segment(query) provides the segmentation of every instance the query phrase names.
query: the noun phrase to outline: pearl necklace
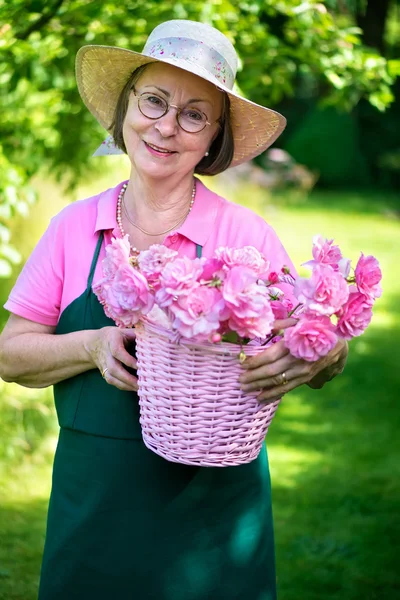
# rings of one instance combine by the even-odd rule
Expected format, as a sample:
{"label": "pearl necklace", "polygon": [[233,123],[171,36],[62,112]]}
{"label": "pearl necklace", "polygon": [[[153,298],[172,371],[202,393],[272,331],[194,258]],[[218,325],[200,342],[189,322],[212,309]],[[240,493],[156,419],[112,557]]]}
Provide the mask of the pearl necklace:
{"label": "pearl necklace", "polygon": [[[123,185],[118,196],[117,205],[117,223],[119,227],[122,237],[126,236],[122,223],[122,208],[126,216],[130,223],[139,230],[146,235],[155,237],[163,235],[170,232],[174,229],[185,220],[191,211],[194,203],[196,191],[196,182],[194,181],[192,192],[190,205],[185,215],[181,217],[179,221],[171,227],[166,230],[159,233],[152,233],[148,232],[132,221],[127,211],[124,201],[124,196],[128,183],[123,184]],[[137,253],[141,252],[135,247],[131,247],[132,252]]]}

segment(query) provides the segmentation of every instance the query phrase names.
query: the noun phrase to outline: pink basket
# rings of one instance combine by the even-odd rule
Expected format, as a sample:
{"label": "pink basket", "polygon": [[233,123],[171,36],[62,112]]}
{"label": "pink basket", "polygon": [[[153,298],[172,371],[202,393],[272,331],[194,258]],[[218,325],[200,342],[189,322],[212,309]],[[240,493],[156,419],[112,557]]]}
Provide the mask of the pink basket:
{"label": "pink basket", "polygon": [[[144,443],[151,450],[169,461],[198,466],[233,466],[250,462],[258,456],[271,421],[278,407],[279,400],[269,404],[260,404],[256,398],[257,393],[245,394],[241,391],[238,379],[242,371],[239,360],[240,347],[230,343],[213,344],[209,343],[197,343],[181,338],[178,344],[174,340],[174,333],[143,321],[135,327],[137,335],[136,342],[140,406],[140,420]],[[263,350],[265,346],[246,345],[245,350],[246,355],[254,355]]]}

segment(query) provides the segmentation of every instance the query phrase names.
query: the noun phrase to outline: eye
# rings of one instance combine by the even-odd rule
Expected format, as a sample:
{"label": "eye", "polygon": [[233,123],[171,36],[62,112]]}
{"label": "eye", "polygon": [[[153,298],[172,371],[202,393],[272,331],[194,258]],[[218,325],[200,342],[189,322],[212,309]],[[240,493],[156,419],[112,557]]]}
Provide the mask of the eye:
{"label": "eye", "polygon": [[197,121],[200,122],[206,120],[205,116],[202,112],[195,109],[188,108],[183,111],[184,116],[189,119],[193,121]]}
{"label": "eye", "polygon": [[165,106],[165,102],[159,97],[155,95],[148,95],[144,98],[146,102],[155,106],[159,106],[161,107]]}

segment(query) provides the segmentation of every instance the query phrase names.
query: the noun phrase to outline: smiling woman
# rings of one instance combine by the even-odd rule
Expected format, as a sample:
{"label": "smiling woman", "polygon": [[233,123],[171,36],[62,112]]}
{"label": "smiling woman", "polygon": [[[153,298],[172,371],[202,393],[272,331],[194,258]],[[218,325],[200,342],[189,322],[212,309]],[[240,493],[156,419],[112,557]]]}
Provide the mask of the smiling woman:
{"label": "smiling woman", "polygon": [[[273,229],[253,212],[228,201],[207,189],[193,174],[215,174],[259,155],[278,137],[285,125],[284,117],[233,92],[238,57],[230,41],[216,29],[192,21],[169,21],[158,26],[150,35],[142,53],[114,47],[85,46],[77,56],[77,84],[87,108],[115,139],[106,145],[111,153],[127,152],[132,166],[129,180],[91,198],[70,205],[53,219],[23,270],[5,306],[12,313],[0,339],[0,377],[31,388],[53,385],[60,432],[55,458],[39,596],[39,600],[108,600],[113,597],[125,600],[275,600],[276,594],[270,483],[266,452],[261,452],[253,462],[236,467],[214,468],[189,466],[164,460],[144,446],[139,419],[134,330],[115,327],[92,290],[103,276],[102,261],[112,240],[127,235],[126,261],[137,261],[138,252],[158,243],[177,251],[181,257],[211,257],[219,246],[254,246],[269,259],[271,272],[287,265],[294,273],[294,267]],[[259,400],[272,400],[305,383],[319,387],[342,369],[347,350],[339,345],[322,360],[309,364],[292,356],[280,341],[244,364],[241,387],[259,390]],[[133,290],[121,287],[120,294],[141,293],[140,281]],[[274,323],[277,328],[293,326],[293,319]],[[290,301],[292,288],[281,285]]]}

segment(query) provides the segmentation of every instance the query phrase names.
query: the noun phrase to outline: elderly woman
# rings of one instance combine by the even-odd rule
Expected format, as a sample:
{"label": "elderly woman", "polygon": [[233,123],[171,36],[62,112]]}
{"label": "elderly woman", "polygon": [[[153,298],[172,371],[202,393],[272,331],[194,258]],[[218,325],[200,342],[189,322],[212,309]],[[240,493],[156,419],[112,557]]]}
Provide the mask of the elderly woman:
{"label": "elderly woman", "polygon": [[[108,600],[113,597],[123,600],[273,600],[276,595],[270,485],[266,452],[247,465],[222,468],[201,468],[168,462],[145,448],[141,436],[133,348],[135,331],[114,327],[91,289],[102,276],[101,262],[112,236],[129,235],[132,255],[159,242],[189,257],[210,256],[217,247],[254,245],[268,257],[276,270],[291,262],[274,232],[259,216],[214,194],[195,178],[193,173],[215,175],[264,151],[282,131],[286,122],[281,115],[250,102],[232,91],[238,58],[231,44],[220,32],[208,26],[190,21],[169,21],[154,29],[141,54],[117,48],[90,45],[81,49],[76,63],[79,90],[89,110],[112,134],[116,145],[105,144],[110,152],[125,151],[132,165],[129,180],[93,197],[70,205],[54,218],[26,264],[5,306],[12,313],[0,339],[2,379],[37,388],[53,385],[60,432],[55,458],[39,596],[40,600]],[[247,361],[241,380],[244,390],[260,390],[259,401],[269,402],[305,383],[318,388],[342,370],[348,349],[341,343],[319,362],[309,363],[296,359],[279,342]],[[292,326],[293,320],[276,323],[277,328]]]}

